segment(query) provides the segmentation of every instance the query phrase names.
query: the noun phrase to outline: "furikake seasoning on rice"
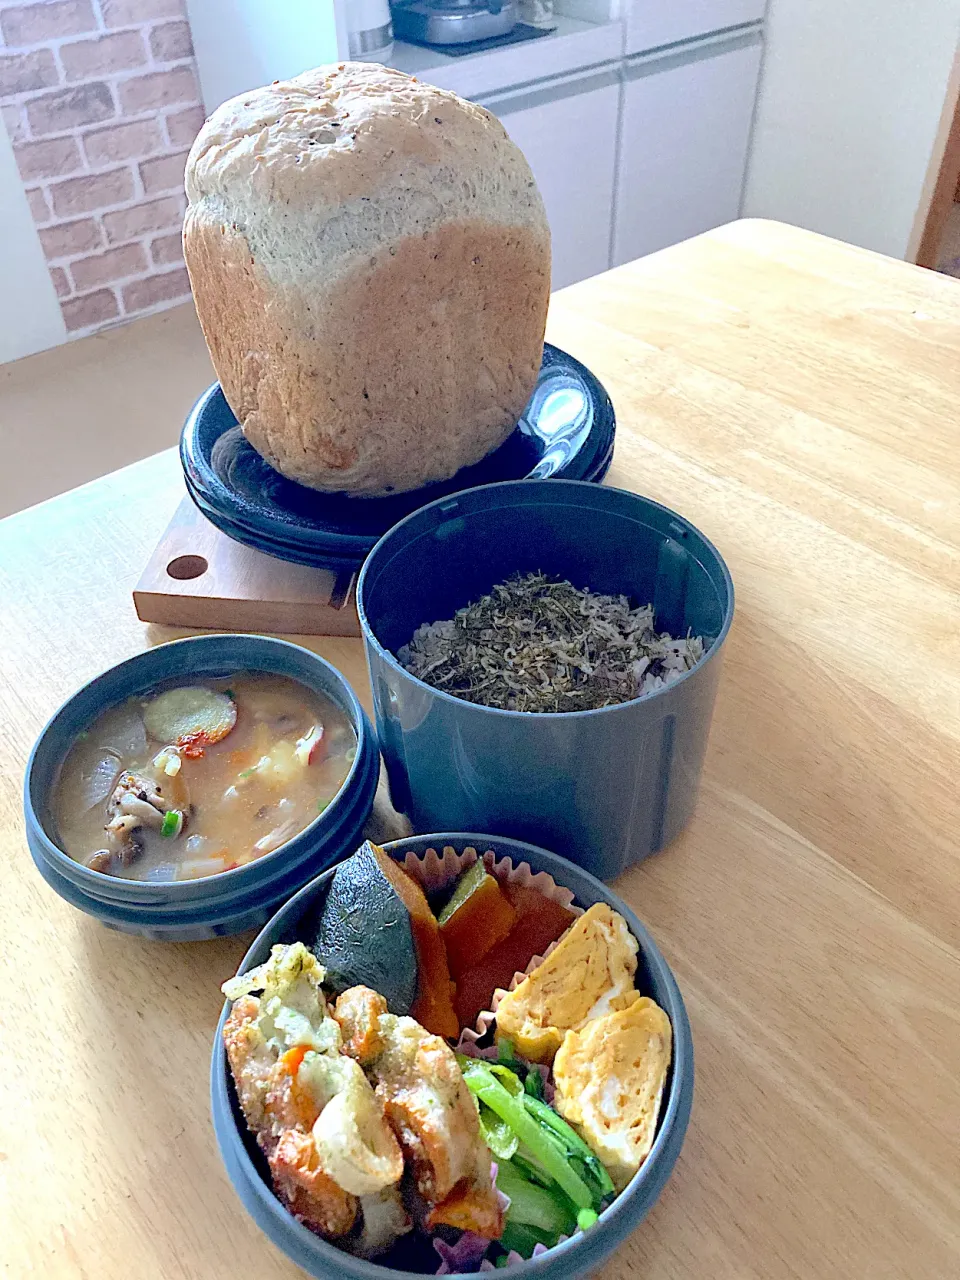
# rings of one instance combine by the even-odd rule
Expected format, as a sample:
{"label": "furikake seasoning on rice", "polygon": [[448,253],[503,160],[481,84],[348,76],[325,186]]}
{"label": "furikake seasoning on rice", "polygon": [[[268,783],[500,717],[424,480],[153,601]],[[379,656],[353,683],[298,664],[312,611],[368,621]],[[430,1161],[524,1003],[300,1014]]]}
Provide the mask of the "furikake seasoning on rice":
{"label": "furikake seasoning on rice", "polygon": [[674,682],[703,657],[704,645],[700,637],[675,638],[656,630],[653,605],[632,607],[627,597],[600,594],[539,573],[515,576],[494,587],[491,593],[458,611],[453,619],[419,627],[409,643],[397,652],[403,667],[428,684],[465,700],[495,708],[528,712],[566,712],[592,709],[625,702]]}

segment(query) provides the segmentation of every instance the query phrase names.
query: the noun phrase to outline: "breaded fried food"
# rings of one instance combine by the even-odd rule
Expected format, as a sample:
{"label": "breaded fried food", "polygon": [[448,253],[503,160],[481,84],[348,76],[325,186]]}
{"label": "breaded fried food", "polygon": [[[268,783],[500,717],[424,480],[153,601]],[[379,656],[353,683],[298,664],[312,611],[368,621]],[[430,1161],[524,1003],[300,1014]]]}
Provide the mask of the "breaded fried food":
{"label": "breaded fried food", "polygon": [[344,1052],[364,1066],[374,1061],[385,1050],[386,1042],[379,1024],[380,1017],[387,1013],[387,1003],[383,996],[366,986],[354,986],[343,992],[336,1001],[333,1015],[340,1026],[343,1042],[342,1047]]}
{"label": "breaded fried food", "polygon": [[[404,1168],[402,1151],[379,1098],[357,1060],[340,1052],[341,1028],[331,1016],[322,991],[323,969],[300,942],[286,947],[275,947],[265,965],[224,985],[235,1001],[224,1027],[224,1042],[242,1111],[268,1161],[276,1194],[304,1224],[325,1237],[338,1239],[354,1229],[363,1197],[373,1221],[360,1224],[357,1248],[379,1248],[389,1230],[401,1235],[411,1224],[395,1192]],[[370,1052],[370,1036],[378,1032],[379,996],[362,992],[345,1006],[345,1016],[355,1006],[359,1051]],[[248,993],[262,989],[262,997]]]}
{"label": "breaded fried food", "polygon": [[358,1199],[344,1190],[323,1169],[310,1133],[290,1128],[282,1133],[268,1161],[276,1193],[303,1223],[323,1236],[334,1237],[345,1235],[352,1228],[357,1216]]}
{"label": "breaded fried food", "polygon": [[418,1192],[433,1206],[431,1221],[446,1221],[444,1203],[450,1198],[448,1216],[457,1218],[455,1225],[495,1239],[503,1232],[503,1217],[492,1181],[490,1153],[480,1133],[478,1111],[451,1049],[442,1038],[432,1035],[413,1019],[385,1014],[378,1021],[386,1047],[369,1066],[386,1114],[413,1169]]}
{"label": "breaded fried food", "polygon": [[248,995],[235,1000],[223,1030],[224,1045],[241,1107],[250,1130],[256,1134],[265,1124],[265,1099],[273,1069],[276,1063],[276,1056],[266,1043],[257,1023],[260,1003],[256,997]]}
{"label": "breaded fried food", "polygon": [[492,1196],[483,1184],[471,1184],[466,1178],[439,1204],[432,1208],[426,1219],[426,1226],[431,1230],[442,1224],[492,1239],[499,1239],[503,1231],[503,1215],[496,1193]]}

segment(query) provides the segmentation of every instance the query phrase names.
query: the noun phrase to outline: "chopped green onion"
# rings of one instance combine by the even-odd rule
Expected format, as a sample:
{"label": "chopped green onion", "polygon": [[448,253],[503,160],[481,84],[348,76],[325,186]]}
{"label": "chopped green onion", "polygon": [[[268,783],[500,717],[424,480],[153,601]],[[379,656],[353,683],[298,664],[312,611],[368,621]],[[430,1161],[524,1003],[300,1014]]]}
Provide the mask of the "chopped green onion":
{"label": "chopped green onion", "polygon": [[179,835],[182,829],[184,820],[182,811],[171,809],[164,814],[160,832],[161,836],[168,838],[174,838]]}
{"label": "chopped green onion", "polygon": [[231,700],[235,700],[235,692],[231,689],[226,689],[225,692],[226,696],[230,698]]}
{"label": "chopped green onion", "polygon": [[317,809],[318,813],[323,813],[332,801],[328,800],[319,799],[317,805]]}
{"label": "chopped green onion", "polygon": [[238,776],[241,779],[245,779],[251,776],[256,770],[255,766],[247,769],[240,772]]}
{"label": "chopped green onion", "polygon": [[589,1209],[582,1209],[578,1212],[577,1219],[577,1226],[582,1231],[586,1231],[596,1224],[598,1220],[597,1213]]}
{"label": "chopped green onion", "polygon": [[160,831],[160,835],[165,838],[174,838],[178,836],[182,830],[184,821],[184,816],[182,812],[178,810],[172,809],[165,813]]}

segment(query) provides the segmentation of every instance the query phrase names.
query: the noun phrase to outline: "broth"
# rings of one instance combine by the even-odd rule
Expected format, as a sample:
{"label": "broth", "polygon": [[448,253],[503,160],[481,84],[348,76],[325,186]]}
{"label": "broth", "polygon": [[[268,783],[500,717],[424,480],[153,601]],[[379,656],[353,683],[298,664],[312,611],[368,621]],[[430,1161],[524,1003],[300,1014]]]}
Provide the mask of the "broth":
{"label": "broth", "polygon": [[169,682],[105,711],[72,746],[60,770],[52,803],[62,850],[92,869],[127,878],[157,882],[200,877],[239,867],[269,853],[303,830],[339,792],[356,756],[357,738],[347,715],[330,700],[287,676],[247,671],[224,679]]}

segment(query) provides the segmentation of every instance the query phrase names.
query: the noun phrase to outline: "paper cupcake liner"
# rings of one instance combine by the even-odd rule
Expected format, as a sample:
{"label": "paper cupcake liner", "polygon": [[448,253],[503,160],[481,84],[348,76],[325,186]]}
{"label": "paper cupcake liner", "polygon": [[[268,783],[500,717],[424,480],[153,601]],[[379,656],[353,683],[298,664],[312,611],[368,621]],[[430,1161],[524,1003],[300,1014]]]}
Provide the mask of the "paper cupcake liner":
{"label": "paper cupcake liner", "polygon": [[[498,1006],[503,997],[518,986],[524,979],[544,962],[559,944],[560,938],[550,943],[542,954],[533,956],[523,972],[515,972],[508,989],[498,988],[493,993],[491,1010],[482,1010],[478,1015],[475,1031],[465,1028],[461,1033],[461,1040],[467,1037],[475,1041],[480,1039],[488,1033],[495,1019]],[[584,913],[582,908],[571,908],[578,916]]]}
{"label": "paper cupcake liner", "polygon": [[[403,869],[420,883],[426,893],[431,894],[449,887],[461,873],[475,863],[480,855],[474,847],[468,846],[458,853],[452,846],[445,846],[441,852],[429,847],[422,856],[410,851],[403,858]],[[499,857],[490,849],[481,854],[487,870],[501,884],[508,883],[535,890],[547,898],[567,908],[575,918],[582,915],[583,909],[575,904],[573,892],[557,883],[546,871],[534,872],[527,862],[515,864],[510,856]],[[456,1048],[462,1051],[475,1045],[489,1030],[500,1000],[507,992],[499,987],[493,994],[493,1009],[480,1012],[475,1029],[463,1028]],[[541,954],[532,957],[523,972],[515,972],[509,988],[513,989],[555,949],[558,939]],[[480,1049],[479,1056],[487,1056]]]}

